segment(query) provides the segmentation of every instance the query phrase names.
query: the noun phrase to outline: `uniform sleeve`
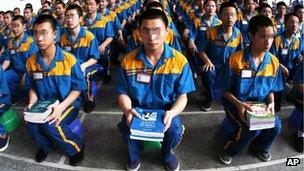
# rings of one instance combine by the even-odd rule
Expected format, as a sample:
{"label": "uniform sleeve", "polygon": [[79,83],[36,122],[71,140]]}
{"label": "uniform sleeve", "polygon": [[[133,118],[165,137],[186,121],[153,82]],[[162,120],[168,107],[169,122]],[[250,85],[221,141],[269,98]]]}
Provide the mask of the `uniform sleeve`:
{"label": "uniform sleeve", "polygon": [[117,31],[122,29],[122,26],[120,21],[117,15],[116,15],[114,21],[115,25],[115,29],[116,33]]}
{"label": "uniform sleeve", "polygon": [[195,91],[196,88],[195,87],[192,73],[190,67],[188,63],[187,62],[184,66],[181,74],[177,80],[176,85],[175,83],[175,88],[174,88],[177,94],[183,94],[188,93],[194,91]]}
{"label": "uniform sleeve", "polygon": [[100,55],[98,49],[98,42],[96,38],[94,37],[91,42],[90,46],[89,53],[90,58],[97,59],[97,61],[100,57]]}
{"label": "uniform sleeve", "polygon": [[208,45],[208,41],[207,32],[205,31],[199,31],[197,36],[197,40],[196,43],[197,49],[199,53],[204,52],[208,51],[207,50]]}
{"label": "uniform sleeve", "polygon": [[[1,67],[0,70],[0,103],[3,103],[7,105],[11,105],[10,93],[9,90],[7,82],[5,76],[4,72]],[[4,107],[3,109],[0,109],[0,113],[4,112],[5,111]]]}
{"label": "uniform sleeve", "polygon": [[[232,72],[230,67],[229,62],[225,62],[227,63],[224,63],[221,69],[218,74],[218,75],[216,79],[216,83],[217,87],[223,91],[227,91],[231,90],[232,85],[233,81],[231,81],[232,79]],[[229,58],[228,59],[229,61]]]}
{"label": "uniform sleeve", "polygon": [[76,64],[74,64],[71,70],[71,86],[72,88],[70,89],[78,91],[82,91],[86,89],[86,84],[83,73],[81,70],[79,62],[77,60]]}
{"label": "uniform sleeve", "polygon": [[27,57],[29,57],[34,54],[38,51],[38,48],[35,42],[32,42],[29,50],[29,56]]}
{"label": "uniform sleeve", "polygon": [[106,31],[106,33],[105,38],[114,37],[115,35],[113,27],[112,22],[108,21],[106,25],[106,29],[105,27]]}
{"label": "uniform sleeve", "polygon": [[278,69],[276,75],[272,84],[271,89],[270,91],[273,92],[277,92],[283,90],[283,81],[281,68],[278,66]]}
{"label": "uniform sleeve", "polygon": [[34,83],[33,85],[34,82],[34,79],[31,77],[29,72],[27,70],[25,73],[25,86],[24,86],[26,90],[33,89],[34,89],[34,85],[33,87]]}
{"label": "uniform sleeve", "polygon": [[124,94],[129,95],[128,86],[126,75],[126,74],[123,68],[121,67],[120,66],[119,73],[119,77],[118,75],[116,90],[118,94]]}
{"label": "uniform sleeve", "polygon": [[6,60],[10,60],[9,61],[11,60],[10,53],[8,49],[6,49],[0,58],[0,63],[2,63]]}

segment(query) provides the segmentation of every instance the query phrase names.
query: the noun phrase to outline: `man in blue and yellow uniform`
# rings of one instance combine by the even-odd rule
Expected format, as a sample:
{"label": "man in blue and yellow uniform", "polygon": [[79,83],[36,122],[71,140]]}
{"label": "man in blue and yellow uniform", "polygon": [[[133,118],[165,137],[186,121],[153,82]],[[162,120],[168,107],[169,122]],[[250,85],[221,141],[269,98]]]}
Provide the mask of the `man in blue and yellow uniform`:
{"label": "man in blue and yellow uniform", "polygon": [[99,58],[98,44],[97,40],[93,34],[89,31],[83,28],[80,24],[82,20],[82,10],[80,6],[76,5],[71,5],[67,7],[65,14],[66,16],[66,23],[68,27],[68,31],[62,35],[59,43],[61,47],[75,55],[81,66],[81,70],[85,75],[87,86],[87,90],[88,91],[84,92],[85,100],[83,107],[85,113],[89,113],[92,112],[95,106],[94,97],[96,97],[98,90],[98,76],[102,74],[103,69],[97,62]]}
{"label": "man in blue and yellow uniform", "polygon": [[29,122],[25,125],[30,136],[40,149],[36,152],[35,162],[43,162],[52,148],[52,142],[55,142],[65,153],[69,159],[70,165],[74,166],[80,164],[83,159],[83,140],[69,128],[69,124],[76,119],[80,109],[81,104],[81,100],[80,96],[81,92],[85,90],[86,86],[83,74],[81,70],[80,65],[75,56],[70,53],[63,50],[57,45],[55,44],[56,30],[56,20],[50,15],[41,15],[34,21],[33,34],[39,50],[37,53],[28,58],[26,65],[26,86],[29,90],[29,103],[28,108],[30,108],[33,104],[39,100],[57,99],[61,102],[57,105],[51,106],[52,110],[51,114],[47,119],[46,123],[31,123]]}
{"label": "man in blue and yellow uniform", "polygon": [[163,122],[165,126],[165,136],[162,145],[162,153],[164,164],[168,170],[179,170],[180,163],[172,151],[181,141],[183,129],[179,115],[184,109],[187,103],[187,93],[195,90],[194,83],[189,65],[186,58],[179,52],[173,49],[163,42],[163,38],[165,37],[168,25],[168,21],[166,15],[163,11],[156,9],[150,9],[143,12],[139,18],[139,31],[142,38],[143,44],[136,50],[127,55],[122,62],[117,86],[118,96],[118,101],[120,108],[124,114],[122,120],[118,126],[122,135],[128,146],[129,158],[127,165],[127,170],[137,170],[140,166],[140,155],[142,148],[142,141],[130,139],[130,125],[132,118],[139,114],[133,109],[136,107],[151,109],[160,109],[165,111]]}
{"label": "man in blue and yellow uniform", "polygon": [[[5,27],[1,28],[0,31],[0,47],[1,47],[0,51],[0,55],[5,51],[8,45],[9,39],[13,37],[14,37],[14,35],[11,28],[12,24],[13,12],[11,11],[7,11],[3,13],[4,19],[4,21]],[[4,62],[2,61],[4,60],[0,58],[0,63]]]}
{"label": "man in blue and yellow uniform", "polygon": [[38,49],[35,43],[33,38],[29,36],[25,33],[25,27],[26,25],[24,17],[19,15],[20,16],[15,16],[12,20],[12,31],[15,37],[11,38],[9,41],[8,46],[1,58],[4,58],[4,63],[3,61],[2,67],[5,71],[5,76],[9,85],[10,92],[13,98],[19,99],[20,97],[24,95],[23,88],[20,88],[21,82],[23,78],[26,69],[25,66],[26,61],[32,54],[36,53]]}
{"label": "man in blue and yellow uniform", "polygon": [[274,112],[274,93],[283,89],[281,72],[279,60],[274,56],[269,51],[275,35],[275,27],[270,19],[263,15],[259,15],[252,18],[249,23],[249,34],[252,41],[251,45],[244,50],[237,52],[229,57],[227,62],[223,67],[218,77],[219,86],[224,91],[223,96],[222,104],[229,122],[234,128],[231,130],[225,130],[230,135],[224,141],[224,148],[219,154],[219,160],[225,164],[230,164],[233,157],[241,151],[248,143],[251,140],[250,148],[264,161],[268,161],[272,158],[269,149],[276,136],[280,133],[281,127],[281,123],[278,117],[275,115],[275,120],[274,127],[267,129],[250,131],[247,124],[246,117],[246,110],[251,111],[252,110],[247,101],[263,102],[267,104],[267,110]]}
{"label": "man in blue and yellow uniform", "polygon": [[[8,111],[11,105],[10,93],[9,90],[7,82],[5,76],[4,72],[0,66],[0,117],[7,111]],[[9,135],[6,131],[3,125],[0,122],[0,152],[2,152],[6,150],[9,144],[9,140],[10,136]]]}
{"label": "man in blue and yellow uniform", "polygon": [[[275,37],[274,42],[270,51],[273,55],[274,55],[279,59],[280,65],[284,79],[284,87],[286,86],[285,85],[292,82],[295,72],[302,58],[301,52],[303,47],[301,47],[301,42],[300,38],[296,36],[299,26],[299,20],[296,14],[294,13],[289,13],[285,15],[284,22],[284,31]],[[276,111],[280,111],[283,95],[289,92],[286,91],[281,91],[275,94],[276,100],[276,105],[275,109]]]}
{"label": "man in blue and yellow uniform", "polygon": [[199,56],[201,60],[201,64],[199,70],[201,77],[202,83],[205,89],[204,93],[205,99],[202,104],[201,109],[205,111],[209,111],[212,106],[214,95],[213,90],[215,86],[215,80],[219,71],[221,70],[222,65],[226,62],[228,57],[235,52],[243,48],[242,41],[242,36],[240,31],[234,25],[236,21],[237,13],[237,8],[232,2],[226,2],[221,5],[219,12],[222,24],[209,29],[204,34],[200,34],[198,38],[198,43],[197,47]]}
{"label": "man in blue and yellow uniform", "polygon": [[92,32],[97,39],[98,41],[98,49],[101,55],[99,62],[104,67],[105,71],[105,73],[104,78],[105,82],[109,82],[111,79],[110,70],[108,69],[109,63],[109,48],[115,34],[113,28],[112,24],[107,17],[103,16],[99,13],[98,12],[98,7],[100,0],[85,0],[85,7],[87,15],[84,18],[84,25],[88,30]]}

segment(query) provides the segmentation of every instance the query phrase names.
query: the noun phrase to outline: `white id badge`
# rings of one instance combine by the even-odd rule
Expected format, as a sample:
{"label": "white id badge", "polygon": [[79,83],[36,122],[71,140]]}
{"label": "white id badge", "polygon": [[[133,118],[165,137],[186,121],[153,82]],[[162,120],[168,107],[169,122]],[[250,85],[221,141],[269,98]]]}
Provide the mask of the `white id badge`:
{"label": "white id badge", "polygon": [[276,25],[277,28],[281,28],[281,25]]}
{"label": "white id badge", "polygon": [[13,49],[11,51],[10,49],[10,54],[13,55],[17,52]]}
{"label": "white id badge", "polygon": [[252,70],[242,70],[241,73],[241,78],[251,78],[252,76]]}
{"label": "white id badge", "polygon": [[245,20],[243,20],[242,23],[244,25],[248,25],[248,22]]}
{"label": "white id badge", "polygon": [[208,29],[205,27],[200,27],[199,30],[202,31],[206,31]]}
{"label": "white id badge", "polygon": [[8,36],[4,36],[3,38],[4,40],[8,39]]}
{"label": "white id badge", "polygon": [[34,80],[38,80],[43,79],[43,73],[41,72],[36,72],[38,73],[33,73]]}
{"label": "white id badge", "polygon": [[88,30],[88,27],[87,26],[83,26],[84,29]]}
{"label": "white id badge", "polygon": [[282,54],[283,55],[287,55],[288,53],[288,49],[282,49],[281,55]]}
{"label": "white id badge", "polygon": [[299,33],[297,33],[296,36],[297,38],[301,38],[301,34]]}
{"label": "white id badge", "polygon": [[152,76],[143,73],[139,73],[138,75],[137,73],[137,78],[135,79],[139,82],[144,83],[150,83],[151,77]]}
{"label": "white id badge", "polygon": [[71,51],[71,47],[70,46],[66,46],[65,49],[67,51]]}

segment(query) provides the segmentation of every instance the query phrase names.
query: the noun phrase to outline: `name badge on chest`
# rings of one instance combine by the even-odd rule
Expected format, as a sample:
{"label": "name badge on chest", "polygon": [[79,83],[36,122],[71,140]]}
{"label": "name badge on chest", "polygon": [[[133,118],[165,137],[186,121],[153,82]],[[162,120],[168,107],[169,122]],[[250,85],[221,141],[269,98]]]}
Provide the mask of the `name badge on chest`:
{"label": "name badge on chest", "polygon": [[4,36],[3,38],[4,40],[8,39],[8,36]]}
{"label": "name badge on chest", "polygon": [[11,49],[10,52],[11,55],[13,55],[17,52],[13,49]]}
{"label": "name badge on chest", "polygon": [[244,25],[248,25],[248,22],[245,20],[243,20],[242,23]]}
{"label": "name badge on chest", "polygon": [[288,53],[288,49],[284,48],[284,50],[283,48],[281,54],[283,55],[287,55]]}
{"label": "name badge on chest", "polygon": [[247,70],[249,69],[245,70],[242,70],[241,73],[241,78],[251,78],[252,76],[252,70]]}
{"label": "name badge on chest", "polygon": [[276,25],[276,27],[280,29],[281,27],[281,25]]}
{"label": "name badge on chest", "polygon": [[71,49],[71,46],[66,46],[65,49],[67,51],[71,51],[72,47]]}
{"label": "name badge on chest", "polygon": [[206,31],[208,29],[205,27],[200,27],[199,30],[202,31]]}
{"label": "name badge on chest", "polygon": [[141,73],[137,74],[136,82],[137,81],[143,83],[148,83],[146,84],[150,83],[151,79],[151,75],[149,75],[144,73]]}
{"label": "name badge on chest", "polygon": [[43,73],[41,72],[36,72],[38,73],[33,73],[33,76],[34,80],[39,80],[43,79]]}

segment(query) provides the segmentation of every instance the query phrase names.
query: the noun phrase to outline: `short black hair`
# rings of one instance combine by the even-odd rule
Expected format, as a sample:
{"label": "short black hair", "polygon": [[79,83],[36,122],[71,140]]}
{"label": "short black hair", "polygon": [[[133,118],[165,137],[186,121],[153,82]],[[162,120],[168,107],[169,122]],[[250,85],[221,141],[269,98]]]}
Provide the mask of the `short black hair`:
{"label": "short black hair", "polygon": [[0,15],[3,15],[4,13],[4,11],[0,11]]}
{"label": "short black hair", "polygon": [[72,10],[76,10],[78,15],[80,16],[78,17],[82,17],[83,16],[83,12],[81,7],[80,6],[76,4],[71,4],[73,5],[69,5],[66,9],[65,13],[67,13],[67,11]]}
{"label": "short black hair", "polygon": [[25,24],[25,18],[24,17],[20,15],[17,15],[13,17],[12,21],[17,21],[18,20],[23,24]]}
{"label": "short black hair", "polygon": [[[100,2],[100,0],[95,0],[95,2],[98,6]],[[84,0],[86,4],[86,2],[88,0]]]}
{"label": "short black hair", "polygon": [[146,5],[146,10],[150,9],[161,8],[163,12],[164,10],[164,6],[160,3],[156,1],[153,1],[149,3]]}
{"label": "short black hair", "polygon": [[142,13],[141,14],[139,17],[139,26],[141,26],[142,22],[144,21],[142,20],[157,19],[161,19],[164,23],[167,28],[168,24],[168,19],[165,13],[165,12],[162,11],[158,9],[150,9],[146,10]]}
{"label": "short black hair", "polygon": [[295,5],[293,9],[293,13],[294,11],[295,13],[299,10],[303,8],[304,8],[303,5],[299,4],[297,5]]}
{"label": "short black hair", "polygon": [[219,14],[221,15],[224,9],[230,7],[235,8],[236,12],[238,11],[238,10],[235,4],[231,2],[225,2],[223,3],[222,3],[219,10]]}
{"label": "short black hair", "polygon": [[60,1],[56,1],[55,5],[59,5],[58,4],[62,5],[63,9],[64,7],[65,9],[66,5],[63,1],[59,0]]}
{"label": "short black hair", "polygon": [[15,7],[14,10],[19,10],[20,13],[20,8],[19,7]]}
{"label": "short black hair", "polygon": [[28,7],[33,8],[31,3],[27,3],[25,6],[25,8]]}
{"label": "short black hair", "polygon": [[54,32],[55,30],[56,32],[56,19],[51,15],[45,14],[41,14],[43,15],[39,15],[35,20],[33,24],[33,27],[36,25],[44,23],[49,23],[51,26]]}
{"label": "short black hair", "polygon": [[284,24],[286,24],[288,20],[291,16],[297,17],[298,18],[297,14],[295,13],[289,13],[285,15],[284,18]]}
{"label": "short black hair", "polygon": [[262,3],[258,8],[258,12],[261,13],[264,8],[268,8],[272,9],[270,5],[266,3]]}
{"label": "short black hair", "polygon": [[213,1],[216,5],[217,4],[217,0],[205,0],[203,4],[203,6],[206,6],[209,1]]}
{"label": "short black hair", "polygon": [[43,5],[44,4],[48,4],[48,6],[51,6],[51,2],[47,1],[45,1],[41,4]]}
{"label": "short black hair", "polygon": [[280,6],[284,6],[287,7],[286,3],[282,1],[278,2],[276,6],[277,8],[277,10]]}
{"label": "short black hair", "polygon": [[41,11],[40,14],[43,15],[43,14],[52,15],[52,10],[48,9],[45,9]]}
{"label": "short black hair", "polygon": [[4,14],[5,15],[9,14],[12,18],[14,15],[13,11],[9,10],[7,11],[5,11]]}
{"label": "short black hair", "polygon": [[25,6],[24,10],[29,9],[30,9],[31,12],[33,12],[33,8],[29,6]]}
{"label": "short black hair", "polygon": [[266,27],[274,27],[273,23],[271,19],[263,15],[258,15],[256,16],[255,16],[250,19],[248,29],[250,33],[254,35],[258,32],[259,28]]}

